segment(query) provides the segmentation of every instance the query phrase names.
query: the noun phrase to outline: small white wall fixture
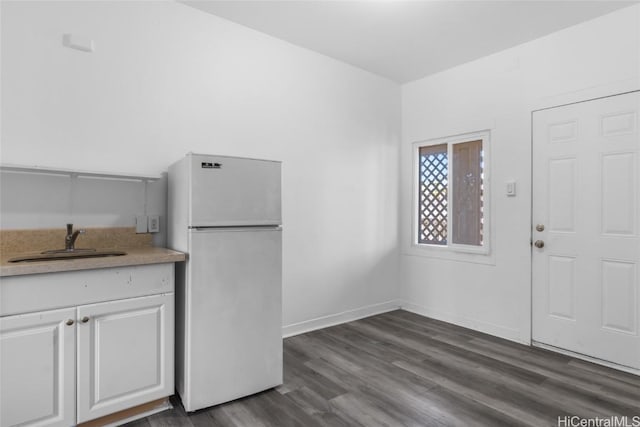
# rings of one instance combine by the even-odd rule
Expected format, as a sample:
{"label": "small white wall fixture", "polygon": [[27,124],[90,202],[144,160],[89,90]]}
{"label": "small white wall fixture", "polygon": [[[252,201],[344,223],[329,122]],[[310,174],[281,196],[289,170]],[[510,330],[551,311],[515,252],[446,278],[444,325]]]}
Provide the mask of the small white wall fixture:
{"label": "small white wall fixture", "polygon": [[89,53],[94,51],[95,49],[94,41],[86,36],[70,34],[63,34],[63,45],[69,48]]}

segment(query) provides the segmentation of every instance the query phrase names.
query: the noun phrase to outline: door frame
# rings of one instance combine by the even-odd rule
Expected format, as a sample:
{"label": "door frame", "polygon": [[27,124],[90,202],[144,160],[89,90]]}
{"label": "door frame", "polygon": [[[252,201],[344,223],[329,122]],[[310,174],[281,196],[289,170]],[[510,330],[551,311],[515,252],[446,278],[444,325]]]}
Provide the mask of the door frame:
{"label": "door frame", "polygon": [[533,215],[534,207],[533,200],[535,183],[533,178],[534,166],[534,148],[533,127],[534,113],[546,110],[578,104],[634,93],[640,93],[640,88],[623,91],[615,91],[611,93],[591,96],[591,97],[581,98],[580,93],[576,94],[578,99],[547,106],[535,108],[531,107],[530,119],[529,123],[530,127],[530,170],[531,174],[530,189],[530,255],[529,270],[530,268],[529,321],[530,324],[529,337],[530,346],[540,348],[569,356],[574,358],[583,360],[640,376],[640,370],[617,364],[611,362],[550,345],[534,341],[533,336],[534,323],[533,320],[533,306],[534,302],[533,295],[533,258],[534,220]]}

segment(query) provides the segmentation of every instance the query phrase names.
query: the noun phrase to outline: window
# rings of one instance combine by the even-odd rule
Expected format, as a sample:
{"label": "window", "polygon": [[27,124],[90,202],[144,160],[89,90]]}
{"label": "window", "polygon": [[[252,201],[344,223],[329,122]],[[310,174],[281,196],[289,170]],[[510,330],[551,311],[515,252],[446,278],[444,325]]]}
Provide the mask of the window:
{"label": "window", "polygon": [[438,247],[471,252],[488,252],[488,199],[487,160],[489,132],[483,132],[417,143],[413,146],[416,160],[415,199],[414,243],[420,246]]}

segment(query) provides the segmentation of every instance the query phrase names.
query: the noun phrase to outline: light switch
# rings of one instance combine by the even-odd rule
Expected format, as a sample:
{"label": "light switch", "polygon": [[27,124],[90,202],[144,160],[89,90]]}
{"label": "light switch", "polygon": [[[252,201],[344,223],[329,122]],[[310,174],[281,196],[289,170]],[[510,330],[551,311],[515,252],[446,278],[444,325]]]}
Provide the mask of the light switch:
{"label": "light switch", "polygon": [[514,181],[507,181],[506,184],[506,194],[508,197],[512,197],[516,196],[516,182]]}

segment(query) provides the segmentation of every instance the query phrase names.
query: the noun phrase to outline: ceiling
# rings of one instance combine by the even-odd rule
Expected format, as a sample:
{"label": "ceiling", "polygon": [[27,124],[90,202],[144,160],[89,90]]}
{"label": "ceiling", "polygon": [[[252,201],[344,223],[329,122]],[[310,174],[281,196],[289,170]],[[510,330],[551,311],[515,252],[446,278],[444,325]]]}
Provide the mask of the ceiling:
{"label": "ceiling", "polygon": [[342,61],[400,83],[414,80],[525,42],[633,4],[638,1],[578,1],[513,1],[377,0],[295,0],[281,1],[269,0],[253,1],[181,0],[182,3]]}

